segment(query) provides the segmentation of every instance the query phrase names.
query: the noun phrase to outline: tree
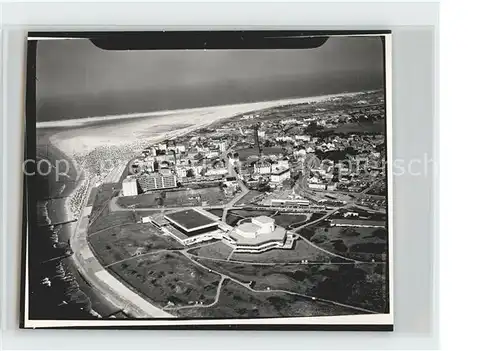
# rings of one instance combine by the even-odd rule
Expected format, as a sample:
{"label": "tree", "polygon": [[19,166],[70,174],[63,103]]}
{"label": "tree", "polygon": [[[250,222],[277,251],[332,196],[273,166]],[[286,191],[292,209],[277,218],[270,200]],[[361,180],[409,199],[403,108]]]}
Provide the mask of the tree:
{"label": "tree", "polygon": [[305,129],[305,133],[309,135],[313,135],[315,134],[322,129],[322,127],[318,125],[316,121],[312,121]]}
{"label": "tree", "polygon": [[194,170],[190,168],[190,169],[187,170],[186,175],[188,177],[194,177]]}
{"label": "tree", "polygon": [[353,228],[349,227],[344,229],[341,232],[342,235],[349,236],[357,236],[361,234]]}
{"label": "tree", "polygon": [[388,235],[386,230],[384,229],[386,228],[378,228],[372,232],[372,236],[385,240],[387,240]]}

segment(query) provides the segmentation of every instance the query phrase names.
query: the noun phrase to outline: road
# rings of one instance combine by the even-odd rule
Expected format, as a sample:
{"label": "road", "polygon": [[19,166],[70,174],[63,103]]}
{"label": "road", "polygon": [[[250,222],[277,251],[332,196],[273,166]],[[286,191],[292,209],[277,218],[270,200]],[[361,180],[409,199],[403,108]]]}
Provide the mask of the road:
{"label": "road", "polygon": [[103,180],[102,183],[118,183],[127,166],[129,162],[127,161],[120,161],[119,164],[110,171],[109,172]]}
{"label": "road", "polygon": [[231,146],[223,153],[222,157],[224,160],[228,169],[228,176],[235,176],[239,185],[241,192],[237,195],[228,203],[224,206],[223,210],[222,221],[226,223],[227,214],[229,209],[230,209],[247,194],[248,194],[249,190],[244,183],[236,173],[234,169],[233,165],[230,164],[228,154],[232,152],[233,146]]}
{"label": "road", "polygon": [[325,215],[313,221],[304,223],[304,224],[298,227],[292,229],[294,230],[291,231],[295,232],[307,226],[309,226],[324,220],[334,213],[337,209],[333,210],[331,210],[327,211]]}
{"label": "road", "polygon": [[[207,257],[190,254],[194,257],[198,257],[199,258],[217,262],[221,262],[228,263],[226,262],[241,264],[260,266],[278,266],[297,265],[299,264],[306,265],[352,265],[355,261],[348,258],[349,262],[340,262],[342,263],[334,262],[312,262],[308,261],[307,263],[295,262],[270,262],[248,261],[241,261],[232,259],[228,259],[229,257],[225,259],[211,257]],[[344,257],[338,256],[342,258]]]}

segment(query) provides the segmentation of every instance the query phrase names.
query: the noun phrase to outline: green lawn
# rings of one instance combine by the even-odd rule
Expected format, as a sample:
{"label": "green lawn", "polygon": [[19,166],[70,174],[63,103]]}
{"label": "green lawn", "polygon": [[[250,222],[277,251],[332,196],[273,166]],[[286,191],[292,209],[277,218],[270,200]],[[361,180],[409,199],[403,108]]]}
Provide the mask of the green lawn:
{"label": "green lawn", "polygon": [[350,258],[365,261],[385,261],[388,252],[387,237],[387,231],[382,228],[348,227],[317,227],[310,239],[311,242],[331,252],[337,253]]}
{"label": "green lawn", "polygon": [[301,214],[280,213],[272,217],[276,220],[275,221],[276,225],[278,225],[287,229],[291,229],[290,228],[291,225],[307,221],[307,215]]}
{"label": "green lawn", "polygon": [[191,253],[198,256],[203,257],[222,259],[226,259],[231,253],[233,249],[229,246],[220,241],[207,245],[188,251]]}
{"label": "green lawn", "polygon": [[357,267],[353,264],[348,264],[282,265],[278,264],[269,266],[263,266],[230,262],[215,262],[199,258],[197,260],[205,266],[245,283],[254,282],[253,288],[260,291],[265,291],[269,288],[289,291],[317,297],[379,312],[386,312],[388,307],[388,291],[385,276],[385,264],[380,264],[382,268],[381,272],[371,272],[365,268]]}
{"label": "green lawn", "polygon": [[231,281],[225,281],[218,302],[215,306],[207,308],[193,308],[180,310],[175,313],[182,317],[199,318],[258,318],[312,316],[327,316],[359,314],[359,311],[336,305],[321,302],[288,294],[271,292],[255,293],[236,283]]}
{"label": "green lawn", "polygon": [[99,261],[105,266],[121,260],[126,259],[138,254],[144,254],[161,250],[171,249],[173,250],[184,249],[183,245],[179,243],[174,239],[168,236],[163,235],[158,235],[160,231],[148,223],[135,223],[122,226],[113,227],[89,236],[88,241]]}

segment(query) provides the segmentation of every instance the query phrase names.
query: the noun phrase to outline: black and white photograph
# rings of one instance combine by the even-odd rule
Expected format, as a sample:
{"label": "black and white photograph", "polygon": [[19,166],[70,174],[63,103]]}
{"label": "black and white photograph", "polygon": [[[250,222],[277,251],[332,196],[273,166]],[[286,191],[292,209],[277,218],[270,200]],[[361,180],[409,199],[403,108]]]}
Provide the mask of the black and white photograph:
{"label": "black and white photograph", "polygon": [[251,32],[29,33],[26,79],[25,173],[21,328],[156,327],[277,329],[393,330],[392,285],[393,256],[391,139],[391,31]]}

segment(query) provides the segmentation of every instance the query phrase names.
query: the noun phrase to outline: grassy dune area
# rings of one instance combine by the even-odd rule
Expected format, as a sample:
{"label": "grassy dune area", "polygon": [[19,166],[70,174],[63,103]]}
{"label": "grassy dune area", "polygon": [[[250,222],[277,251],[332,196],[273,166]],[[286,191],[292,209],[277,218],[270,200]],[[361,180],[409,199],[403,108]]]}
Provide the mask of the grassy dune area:
{"label": "grassy dune area", "polygon": [[276,225],[283,227],[286,229],[290,229],[294,225],[304,222],[307,220],[307,215],[301,214],[280,213],[272,217],[276,220],[275,221]]}
{"label": "grassy dune area", "polygon": [[162,252],[132,259],[128,261],[111,266],[111,271],[132,289],[146,298],[152,303],[160,307],[165,307],[169,302],[174,304],[174,306],[181,306],[193,304],[197,301],[207,304],[213,302],[220,279],[218,275],[207,271],[194,264],[186,258],[181,253],[171,252]]}
{"label": "grassy dune area", "polygon": [[263,291],[276,289],[299,293],[351,305],[355,307],[359,307],[382,313],[388,311],[388,289],[385,278],[385,265],[374,266],[370,269],[357,267],[353,264],[336,265],[332,264],[302,265],[278,265],[263,266],[230,262],[215,262],[197,257],[197,261],[210,268],[216,270],[244,283],[252,282],[254,289]]}
{"label": "grassy dune area", "polygon": [[138,255],[146,254],[160,250],[176,250],[181,249],[184,247],[175,240],[168,236],[163,235],[159,235],[159,231],[150,224],[133,223],[104,230],[88,237],[89,243],[99,261],[105,266]]}
{"label": "grassy dune area", "polygon": [[327,303],[325,303],[283,293],[266,292],[258,293],[253,292],[238,284],[231,281],[225,280],[218,303],[215,306],[207,308],[193,308],[180,310],[177,312],[181,317],[200,318],[254,318],[277,317],[312,316],[345,315],[359,314],[360,312],[356,310]]}
{"label": "grassy dune area", "polygon": [[131,211],[110,212],[106,207],[99,216],[95,220],[90,223],[88,230],[88,234],[90,237],[93,233],[102,231],[112,227],[125,225],[137,223],[141,218],[135,213]]}
{"label": "grassy dune area", "polygon": [[207,209],[207,211],[220,218],[222,218],[223,213],[223,209]]}
{"label": "grassy dune area", "polygon": [[93,201],[92,206],[92,211],[89,218],[92,223],[97,217],[101,215],[103,211],[107,208],[108,203],[112,197],[117,195],[119,192],[119,184],[114,184],[110,183],[108,184],[104,184],[92,190]]}
{"label": "grassy dune area", "polygon": [[212,244],[203,246],[202,247],[190,250],[189,252],[195,255],[200,257],[204,257],[220,259],[226,259],[231,253],[233,249],[229,246],[220,241],[218,241]]}
{"label": "grassy dune area", "polygon": [[345,227],[331,227],[327,225],[319,223],[302,229],[298,232],[303,236],[307,238],[316,245],[331,252],[336,253],[349,258],[364,261],[386,261],[388,250],[388,237],[387,230],[383,228]]}

